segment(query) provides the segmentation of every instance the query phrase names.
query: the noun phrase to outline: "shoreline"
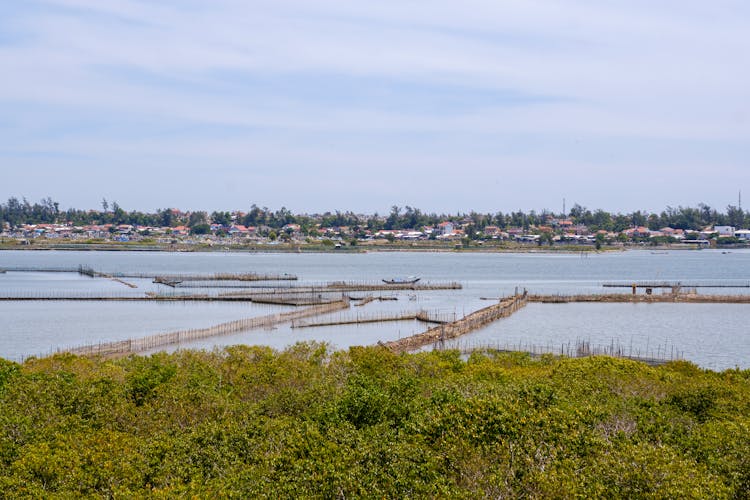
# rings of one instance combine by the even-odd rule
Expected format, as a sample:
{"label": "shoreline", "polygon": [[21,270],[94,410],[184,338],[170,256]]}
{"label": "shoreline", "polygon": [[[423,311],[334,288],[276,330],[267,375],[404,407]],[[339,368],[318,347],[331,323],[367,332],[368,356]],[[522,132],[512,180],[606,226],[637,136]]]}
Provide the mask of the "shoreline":
{"label": "shoreline", "polygon": [[[660,252],[705,250],[701,248],[686,246],[641,246],[637,245],[619,246],[604,246],[598,250],[593,246],[571,245],[563,245],[556,247],[520,245],[495,246],[479,245],[462,246],[448,245],[430,245],[368,244],[352,246],[330,247],[323,245],[249,245],[219,246],[197,245],[145,245],[106,243],[93,243],[70,244],[45,243],[29,245],[14,245],[0,244],[0,252],[5,251],[92,251],[113,252],[126,251],[139,252],[212,253],[220,252],[231,253],[302,253],[349,254],[379,252],[386,253],[412,252],[439,253],[528,253],[551,254],[595,254],[636,250]],[[707,249],[729,251],[750,248],[746,245],[729,246],[713,247]]]}

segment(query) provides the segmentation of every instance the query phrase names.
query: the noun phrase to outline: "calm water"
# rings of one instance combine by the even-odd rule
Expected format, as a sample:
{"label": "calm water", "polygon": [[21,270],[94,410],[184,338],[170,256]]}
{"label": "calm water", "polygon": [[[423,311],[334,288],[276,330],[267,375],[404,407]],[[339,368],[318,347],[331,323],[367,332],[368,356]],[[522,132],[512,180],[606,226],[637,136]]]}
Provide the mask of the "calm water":
{"label": "calm water", "polygon": [[[655,254],[644,250],[595,255],[416,253],[315,254],[185,253],[12,251],[0,252],[0,269],[18,267],[76,267],[84,264],[105,272],[182,273],[252,272],[296,274],[302,283],[341,280],[373,280],[417,274],[424,281],[459,281],[465,286],[462,290],[384,293],[397,296],[398,301],[376,302],[334,315],[370,314],[385,311],[410,311],[420,309],[462,315],[491,303],[480,298],[505,296],[519,287],[534,293],[603,293],[602,281],[669,280],[696,283],[750,283],[750,251],[736,250],[729,253],[704,250]],[[490,342],[499,345],[555,346],[584,339],[595,345],[619,345],[641,354],[677,351],[706,368],[750,367],[750,343],[746,325],[750,324],[750,305],[610,304],[578,304],[556,305],[531,304],[514,316],[460,339],[463,344]],[[0,356],[12,359],[47,353],[61,347],[140,336],[266,314],[289,308],[234,303],[182,304],[145,303],[29,302],[0,302]],[[205,348],[236,343],[262,344],[280,348],[299,340],[322,340],[342,348],[411,335],[427,328],[422,323],[410,322],[297,329],[284,326],[268,331],[253,331],[180,346]],[[148,280],[126,279],[139,287],[132,289],[107,279],[93,279],[72,273],[0,273],[1,295],[142,295],[145,291],[166,291]],[[750,289],[700,289],[700,293],[750,293]]]}

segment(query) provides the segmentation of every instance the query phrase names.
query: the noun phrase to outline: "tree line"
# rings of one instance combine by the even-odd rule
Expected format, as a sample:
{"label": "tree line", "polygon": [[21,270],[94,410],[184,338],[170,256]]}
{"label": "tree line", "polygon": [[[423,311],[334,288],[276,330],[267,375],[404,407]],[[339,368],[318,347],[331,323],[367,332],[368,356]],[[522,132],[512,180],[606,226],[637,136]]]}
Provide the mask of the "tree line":
{"label": "tree line", "polygon": [[541,210],[482,213],[474,212],[449,214],[427,213],[410,206],[401,207],[394,205],[387,214],[381,215],[377,213],[364,215],[348,211],[326,212],[322,214],[294,214],[285,207],[275,210],[253,204],[247,212],[214,211],[210,214],[202,210],[184,213],[167,208],[158,209],[153,212],[127,211],[116,202],[110,203],[104,198],[101,210],[61,209],[59,203],[48,197],[32,204],[25,198],[10,197],[5,203],[0,203],[0,222],[15,227],[25,224],[68,223],[75,225],[110,224],[123,224],[166,227],[185,225],[199,232],[208,232],[210,224],[257,226],[280,229],[289,224],[298,224],[304,233],[314,232],[317,227],[349,227],[353,230],[378,230],[419,229],[446,221],[469,225],[476,230],[482,230],[488,226],[525,228],[549,224],[555,219],[568,219],[575,224],[582,224],[593,230],[622,231],[633,226],[644,226],[652,230],[668,227],[686,230],[698,230],[715,225],[729,225],[739,229],[750,227],[750,213],[731,204],[722,212],[703,203],[695,207],[668,207],[659,213],[638,210],[628,213],[614,213],[599,209],[592,210],[576,203],[567,214]]}

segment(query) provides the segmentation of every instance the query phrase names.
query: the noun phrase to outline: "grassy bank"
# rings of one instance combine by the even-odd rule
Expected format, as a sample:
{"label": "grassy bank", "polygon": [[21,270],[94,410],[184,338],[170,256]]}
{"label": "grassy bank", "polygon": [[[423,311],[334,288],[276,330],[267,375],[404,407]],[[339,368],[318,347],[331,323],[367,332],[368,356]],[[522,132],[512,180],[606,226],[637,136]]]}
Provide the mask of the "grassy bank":
{"label": "grassy bank", "polygon": [[475,355],[463,362],[456,351],[396,356],[381,348],[359,348],[333,353],[318,345],[299,345],[279,353],[260,347],[235,347],[211,353],[191,351],[106,361],[64,356],[28,360],[23,366],[0,360],[0,489],[7,497],[179,497],[193,495],[200,497],[455,497],[746,498],[750,487],[750,371],[708,372],[682,361],[655,368],[634,362],[607,358],[533,360],[523,355]]}

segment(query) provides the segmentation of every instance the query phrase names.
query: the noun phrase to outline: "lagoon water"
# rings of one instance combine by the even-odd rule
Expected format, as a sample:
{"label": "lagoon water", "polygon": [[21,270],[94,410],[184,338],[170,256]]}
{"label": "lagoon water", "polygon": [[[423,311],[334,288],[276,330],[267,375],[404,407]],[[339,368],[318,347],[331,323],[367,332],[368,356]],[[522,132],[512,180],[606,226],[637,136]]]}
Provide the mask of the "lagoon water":
{"label": "lagoon water", "polygon": [[[382,292],[398,297],[398,301],[376,302],[333,315],[343,316],[423,309],[460,316],[491,303],[481,299],[511,294],[517,287],[533,293],[603,293],[602,282],[653,280],[698,283],[750,284],[750,250],[734,250],[728,253],[711,250],[652,253],[646,250],[595,254],[518,253],[514,254],[446,252],[442,253],[376,252],[353,254],[214,253],[11,251],[0,252],[0,269],[27,268],[72,268],[83,265],[105,272],[136,272],[160,274],[261,273],[290,273],[300,277],[298,284],[344,280],[378,281],[383,278],[417,275],[424,281],[460,281],[464,289],[426,292]],[[586,340],[593,345],[617,345],[643,356],[677,352],[707,369],[750,368],[750,304],[530,304],[516,314],[458,340],[456,345],[486,344],[513,347],[554,347]],[[15,359],[52,352],[58,348],[141,336],[187,328],[207,326],[236,319],[274,313],[291,307],[238,303],[156,303],[144,302],[0,301],[0,357]],[[426,330],[424,323],[406,322],[296,329],[283,325],[271,331],[258,330],[192,343],[179,348],[203,348],[240,343],[261,344],[281,348],[300,340],[323,340],[341,348],[397,338]],[[132,289],[108,279],[93,279],[73,273],[9,272],[0,275],[0,296],[141,295],[148,291],[166,292],[162,287],[144,279],[126,279],[139,287]],[[750,288],[700,289],[698,293],[750,293]]]}

